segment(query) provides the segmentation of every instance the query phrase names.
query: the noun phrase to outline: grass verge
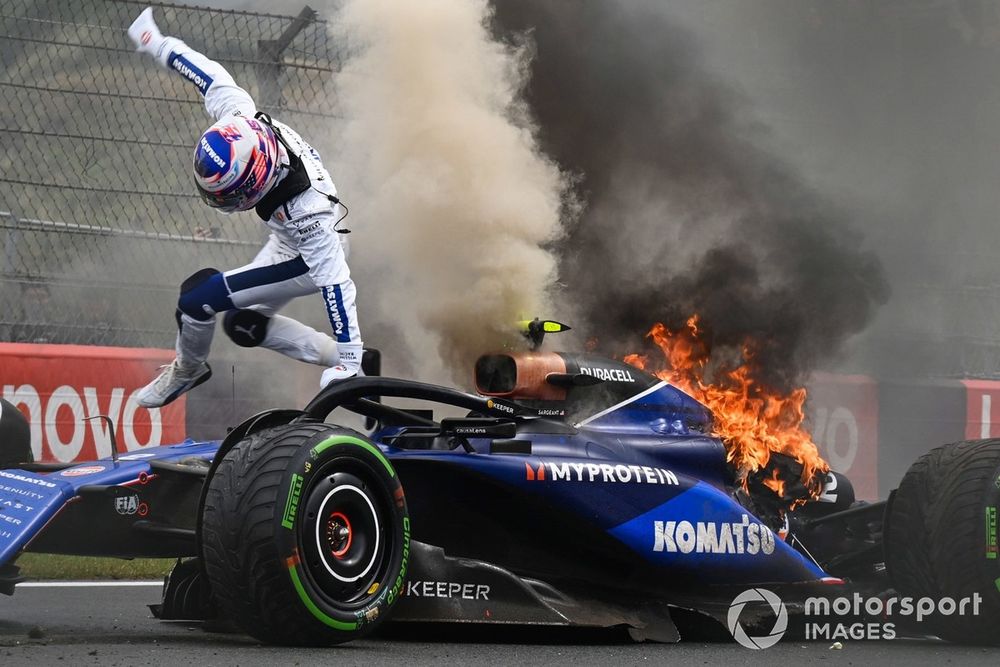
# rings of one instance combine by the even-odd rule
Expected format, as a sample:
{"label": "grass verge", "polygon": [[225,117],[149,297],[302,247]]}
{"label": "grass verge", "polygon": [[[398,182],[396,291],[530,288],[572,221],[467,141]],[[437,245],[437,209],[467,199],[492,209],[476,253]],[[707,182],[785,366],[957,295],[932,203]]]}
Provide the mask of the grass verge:
{"label": "grass verge", "polygon": [[176,559],[139,559],[127,560],[111,558],[56,555],[48,554],[24,553],[16,560],[16,565],[21,568],[21,574],[31,580],[127,580],[131,579],[150,580],[162,579],[170,570]]}

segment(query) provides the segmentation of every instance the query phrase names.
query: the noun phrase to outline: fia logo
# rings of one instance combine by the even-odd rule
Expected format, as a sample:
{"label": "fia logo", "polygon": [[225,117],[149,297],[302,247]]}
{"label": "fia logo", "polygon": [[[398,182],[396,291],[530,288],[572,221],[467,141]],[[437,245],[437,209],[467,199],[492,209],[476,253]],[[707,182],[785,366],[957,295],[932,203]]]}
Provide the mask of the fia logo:
{"label": "fia logo", "polygon": [[138,496],[134,494],[123,496],[115,498],[115,508],[117,513],[121,515],[132,515],[137,513],[139,506]]}

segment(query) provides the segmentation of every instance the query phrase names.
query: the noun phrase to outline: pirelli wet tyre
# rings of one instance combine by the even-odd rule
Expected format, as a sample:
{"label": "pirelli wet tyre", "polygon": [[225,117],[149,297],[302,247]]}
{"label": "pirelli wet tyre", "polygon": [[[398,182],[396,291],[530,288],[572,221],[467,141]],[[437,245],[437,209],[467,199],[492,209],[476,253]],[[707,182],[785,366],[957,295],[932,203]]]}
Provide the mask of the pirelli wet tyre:
{"label": "pirelli wet tyre", "polygon": [[19,410],[12,404],[4,399],[0,399],[0,469],[17,467],[19,463],[31,462],[33,458],[31,447],[30,428],[27,420]]}
{"label": "pirelli wet tyre", "polygon": [[402,488],[393,467],[376,446],[357,432],[322,423],[301,423],[265,429],[242,440],[227,452],[208,483],[202,522],[202,557],[221,617],[230,618],[252,636],[273,644],[319,646],[345,642],[365,635],[383,621],[401,593],[409,559],[409,520]]}
{"label": "pirelli wet tyre", "polygon": [[[931,598],[938,608],[918,630],[955,642],[982,644],[1000,644],[997,621],[1000,616],[1000,554],[998,550],[998,509],[1000,505],[1000,439],[959,442],[932,450],[913,464],[892,496],[887,510],[884,537],[886,565],[892,584],[901,597]],[[967,600],[964,613],[960,613],[962,600]],[[952,612],[949,600],[955,601],[957,608]]]}

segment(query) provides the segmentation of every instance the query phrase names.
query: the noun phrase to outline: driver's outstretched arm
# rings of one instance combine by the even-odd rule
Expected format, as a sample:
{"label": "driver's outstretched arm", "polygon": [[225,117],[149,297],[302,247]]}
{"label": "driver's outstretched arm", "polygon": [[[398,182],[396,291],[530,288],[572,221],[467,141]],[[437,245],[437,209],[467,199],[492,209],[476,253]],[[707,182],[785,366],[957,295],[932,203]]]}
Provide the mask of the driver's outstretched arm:
{"label": "driver's outstretched arm", "polygon": [[194,85],[204,97],[206,110],[216,120],[233,115],[242,115],[251,119],[256,112],[256,105],[248,92],[236,84],[229,72],[221,65],[185,44],[182,40],[161,34],[152,16],[152,8],[147,8],[137,17],[127,31],[139,51],[151,54],[159,64],[173,71]]}

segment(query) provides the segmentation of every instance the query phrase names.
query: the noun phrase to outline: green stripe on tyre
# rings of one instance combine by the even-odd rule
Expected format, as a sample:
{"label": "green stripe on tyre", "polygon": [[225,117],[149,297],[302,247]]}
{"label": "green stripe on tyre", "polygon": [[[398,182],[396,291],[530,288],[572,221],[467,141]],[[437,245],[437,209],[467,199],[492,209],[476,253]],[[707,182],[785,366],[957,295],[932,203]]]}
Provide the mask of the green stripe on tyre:
{"label": "green stripe on tyre", "polygon": [[[296,567],[296,565],[288,568],[289,576],[300,599],[309,612],[322,623],[334,629],[347,631],[356,630],[358,626],[358,622],[350,622],[340,621],[329,616],[319,609],[304,589]],[[363,440],[352,436],[344,435],[336,435],[323,440],[310,450],[310,454],[315,457],[331,447],[338,445],[349,444],[360,446],[368,451],[379,460],[393,478],[397,475],[389,462],[378,448]],[[289,492],[289,499],[293,493]]]}
{"label": "green stripe on tyre", "polygon": [[352,630],[356,630],[358,626],[357,622],[348,622],[340,621],[329,616],[319,609],[306,592],[302,584],[295,566],[291,566],[288,570],[295,589],[303,603],[313,616],[326,625],[335,629],[348,631]]}
{"label": "green stripe on tyre", "polygon": [[352,436],[342,435],[333,436],[324,440],[311,449],[311,455],[317,456],[328,448],[338,445],[347,444],[351,444],[359,446],[371,452],[383,465],[392,477],[395,477],[395,472],[391,465],[379,449],[368,442]]}

